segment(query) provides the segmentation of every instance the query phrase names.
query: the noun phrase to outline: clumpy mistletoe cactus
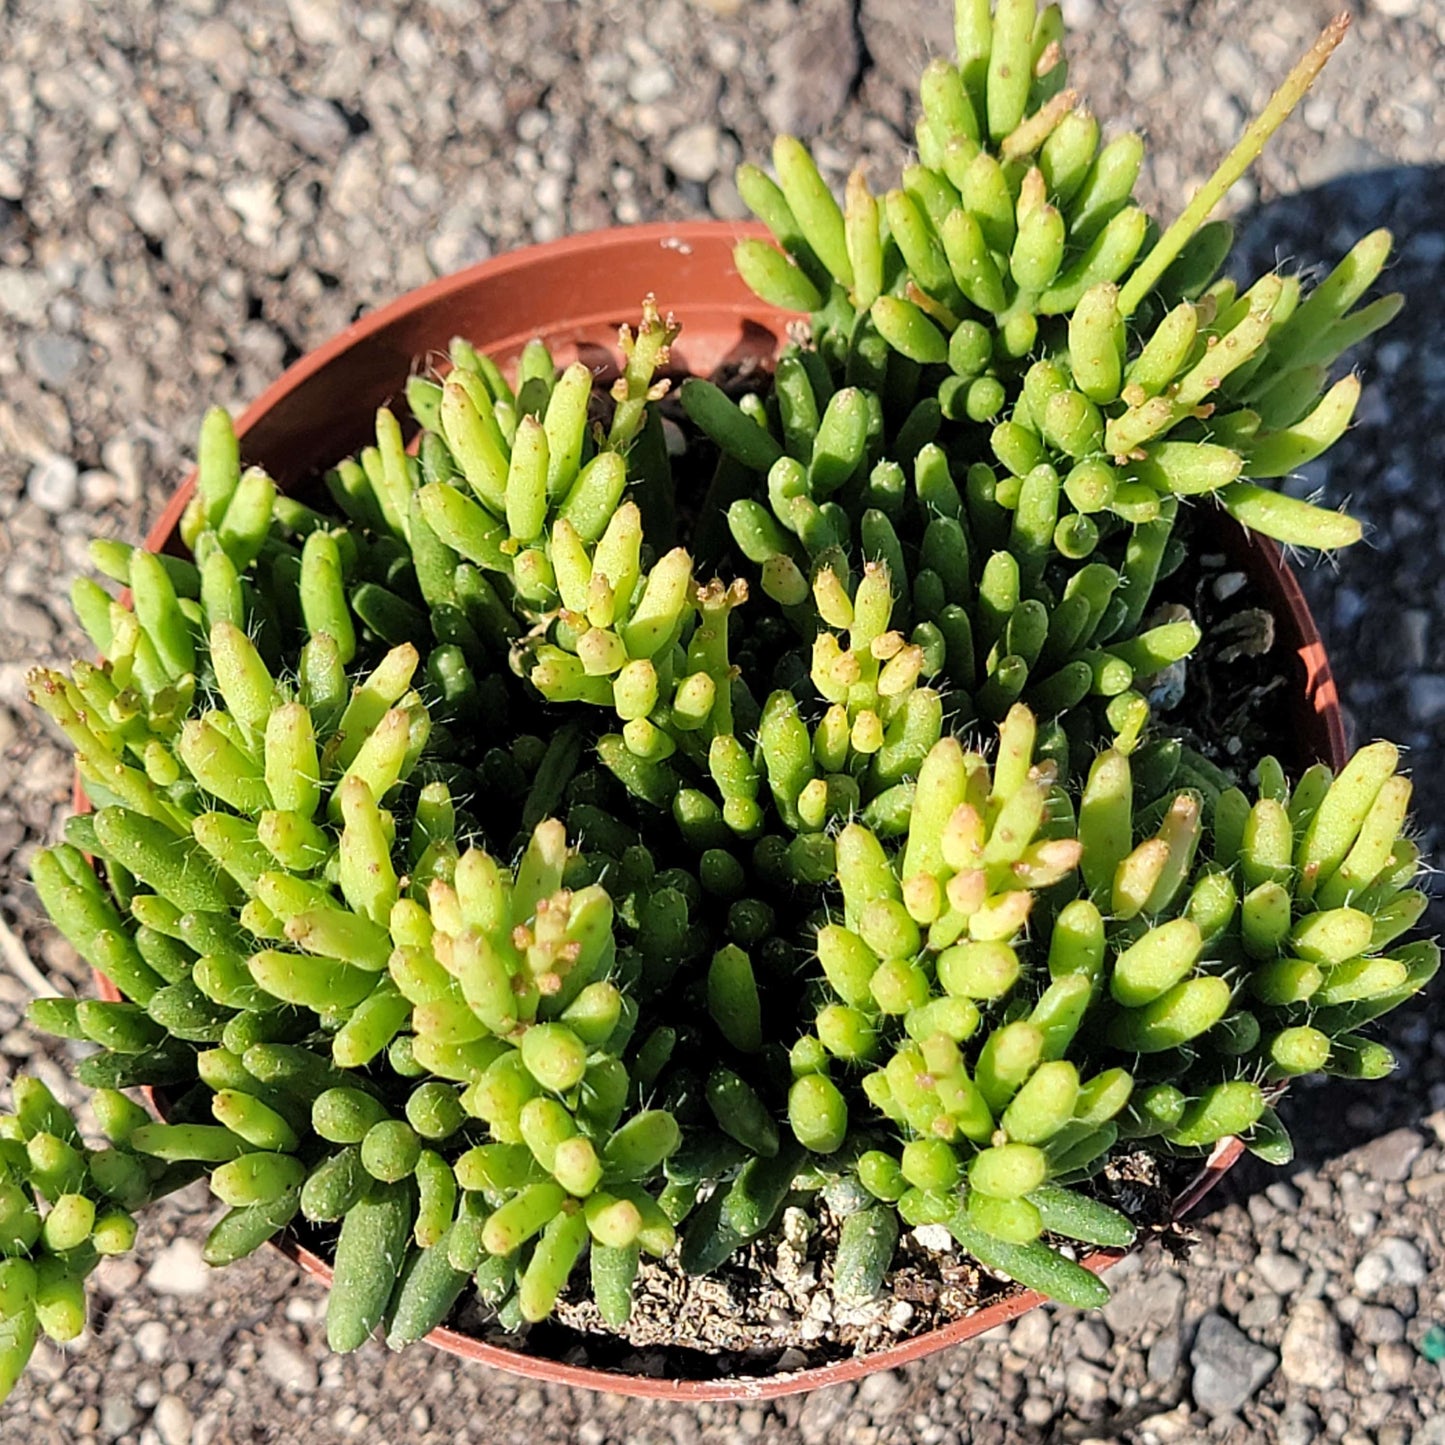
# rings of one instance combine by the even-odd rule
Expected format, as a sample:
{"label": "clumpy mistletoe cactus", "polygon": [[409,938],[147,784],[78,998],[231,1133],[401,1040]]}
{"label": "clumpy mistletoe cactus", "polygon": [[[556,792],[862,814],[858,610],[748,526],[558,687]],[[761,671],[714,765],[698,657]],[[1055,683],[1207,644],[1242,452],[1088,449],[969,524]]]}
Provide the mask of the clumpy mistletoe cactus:
{"label": "clumpy mistletoe cactus", "polygon": [[[0,1159],[5,1167],[0,1184],[0,1398],[8,1394],[23,1370],[41,1331],[59,1343],[76,1339],[86,1326],[85,1280],[103,1256],[127,1253],[135,1242],[137,1225],[132,1211],[197,1177],[197,1165],[170,1165],[138,1151],[131,1138],[150,1118],[140,1105],[113,1089],[98,1089],[90,1102],[108,1144],[95,1150],[84,1145],[74,1117],[39,1079],[22,1075],[11,1082],[14,1115],[0,1116]],[[37,1005],[36,1023],[63,1027],[80,1011],[99,1020],[102,1004],[64,1002]]]}
{"label": "clumpy mistletoe cactus", "polygon": [[[219,1265],[294,1227],[335,1259],[327,1332],[335,1349],[418,1340],[467,1297],[512,1332],[589,1293],[606,1327],[626,1330],[644,1257],[697,1274],[721,1268],[793,1207],[832,1233],[827,1265],[838,1301],[866,1302],[885,1288],[902,1232],[939,1226],[986,1268],[1080,1306],[1107,1297],[1075,1245],[1128,1246],[1136,1227],[1090,1184],[1125,1151],[1201,1156],[1232,1135],[1272,1161],[1291,1153],[1275,1104],[1292,1077],[1382,1078],[1394,1065],[1370,1025],[1430,981],[1436,946],[1399,942],[1425,909],[1396,749],[1367,745],[1339,773],[1256,758],[1230,773],[1177,737],[1161,704],[1202,637],[1195,618],[1160,595],[1214,498],[1236,520],[1296,546],[1346,546],[1359,525],[1267,487],[1339,438],[1358,390],[1328,368],[1398,304],[1360,301],[1387,260],[1389,236],[1367,237],[1319,287],[1273,273],[1242,292],[1218,279],[1230,235],[1206,216],[1339,39],[1329,33],[1181,221],[1162,232],[1130,199],[1143,148],[1131,135],[1099,148],[1099,126],[1066,88],[1058,7],[958,0],[959,60],[925,72],[916,164],[879,203],[855,175],[840,207],[797,141],[778,142],[775,180],[744,166],[739,187],[783,245],[742,241],[736,265],[766,300],[813,314],[755,395],[690,378],[680,388],[681,453],[663,428],[673,324],[649,299],[609,392],[532,342],[511,377],[464,341],[376,419],[376,442],[294,498],[242,459],[228,416],[207,416],[180,557],[96,542],[95,563],[130,599],[82,578],[72,600],[101,661],[33,674],[30,694],[70,742],[93,809],[33,861],[34,886],[57,926],[120,997],[36,1002],[34,1023],[92,1047],[76,1068],[109,1144],[92,1150],[44,1086],[19,1079],[0,1140],[0,1391],[14,1384],[40,1328],[64,1340],[83,1328],[82,1279],[100,1255],[129,1247],[141,1206],[202,1174],[225,1208],[205,1247]],[[152,1086],[161,1122],[120,1091]]]}

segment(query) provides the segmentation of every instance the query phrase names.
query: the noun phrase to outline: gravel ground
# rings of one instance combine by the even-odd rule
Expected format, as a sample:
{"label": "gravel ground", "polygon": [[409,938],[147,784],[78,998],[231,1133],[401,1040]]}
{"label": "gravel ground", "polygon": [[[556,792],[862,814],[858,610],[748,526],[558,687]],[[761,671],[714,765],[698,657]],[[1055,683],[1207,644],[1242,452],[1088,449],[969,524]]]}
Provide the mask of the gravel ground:
{"label": "gravel ground", "polygon": [[[509,247],[614,222],[741,212],[730,169],[781,125],[818,138],[825,164],[864,153],[881,181],[903,156],[919,58],[949,43],[946,0],[646,0],[641,4],[422,0],[365,10],[338,0],[142,1],[0,0],[0,858],[0,912],[10,937],[61,988],[84,982],[73,955],[43,925],[24,879],[30,849],[58,831],[70,787],[66,755],[26,712],[22,680],[28,663],[66,656],[78,643],[62,599],[92,531],[137,537],[179,478],[204,404],[245,402],[290,361],[369,308],[429,278]],[[1052,1308],[912,1369],[764,1408],[648,1406],[522,1383],[421,1350],[327,1358],[321,1339],[322,1292],[270,1256],[210,1278],[197,1252],[210,1206],[194,1189],[154,1212],[137,1257],[103,1269],[90,1333],[66,1352],[45,1348],[0,1420],[4,1442],[424,1442],[905,1441],[1265,1441],[1445,1445],[1445,1370],[1420,1351],[1430,1327],[1445,1324],[1445,990],[1433,1006],[1400,1016],[1390,1035],[1406,1065],[1390,1087],[1302,1089],[1285,1107],[1301,1146],[1291,1170],[1243,1166],[1202,1210],[1188,1268],[1154,1249],[1118,1269],[1116,1298],[1100,1318]],[[1438,0],[1364,0],[1349,45],[1257,171],[1232,194],[1253,264],[1279,254],[1306,266],[1336,257],[1358,232],[1385,221],[1402,242],[1394,280],[1411,298],[1403,320],[1360,362],[1371,381],[1357,430],[1301,483],[1353,504],[1372,526],[1371,543],[1307,580],[1359,738],[1389,734],[1413,748],[1423,832],[1431,838],[1445,790],[1445,572],[1442,566],[1445,346],[1440,280],[1445,257],[1445,5]],[[1156,151],[1144,190],[1171,215],[1330,10],[1332,0],[1067,0],[1077,79],[1103,116],[1147,130]],[[0,974],[0,1058],[60,1082],[55,1054],[17,1023],[27,986]]]}

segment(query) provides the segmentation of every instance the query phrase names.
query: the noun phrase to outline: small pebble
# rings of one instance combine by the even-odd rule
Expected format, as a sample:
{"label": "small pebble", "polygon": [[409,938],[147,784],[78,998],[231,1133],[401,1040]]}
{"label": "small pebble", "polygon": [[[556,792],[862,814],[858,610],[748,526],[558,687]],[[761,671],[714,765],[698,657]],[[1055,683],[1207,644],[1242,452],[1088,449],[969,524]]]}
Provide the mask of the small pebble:
{"label": "small pebble", "polygon": [[1192,1392],[1195,1403],[1209,1415],[1216,1417],[1234,1414],[1250,1399],[1275,1370],[1280,1358],[1272,1351],[1253,1342],[1231,1321],[1217,1312],[1210,1312],[1200,1322],[1190,1358],[1193,1369]]}
{"label": "small pebble", "polygon": [[1108,1398],[1109,1389],[1107,1376],[1094,1365],[1083,1360],[1074,1360],[1066,1367],[1065,1390],[1071,1406],[1076,1411],[1088,1414],[1095,1412]]}
{"label": "small pebble", "polygon": [[29,370],[48,386],[59,389],[69,383],[85,357],[84,345],[74,337],[52,333],[44,333],[30,339],[22,349],[22,354]]}
{"label": "small pebble", "polygon": [[1025,1423],[1038,1428],[1048,1425],[1054,1419],[1056,1407],[1053,1401],[1041,1395],[1030,1395],[1023,1403],[1020,1412]]}
{"label": "small pebble", "polygon": [[1100,1319],[1084,1317],[1075,1328],[1074,1335],[1081,1354],[1086,1360],[1101,1363],[1107,1360],[1112,1342],[1112,1336],[1106,1324]]}
{"label": "small pebble", "polygon": [[663,158],[668,167],[682,179],[697,182],[707,182],[716,173],[721,162],[721,138],[717,127],[707,122],[686,128],[671,139],[663,151]]}
{"label": "small pebble", "polygon": [[170,1341],[170,1334],[165,1324],[157,1320],[148,1320],[136,1328],[132,1337],[136,1349],[141,1358],[148,1363],[157,1364],[164,1359],[167,1353]]}
{"label": "small pebble", "polygon": [[1391,1341],[1380,1345],[1375,1352],[1376,1369],[1383,1384],[1389,1389],[1397,1389],[1408,1383],[1412,1375],[1417,1353],[1403,1342]]}
{"label": "small pebble", "polygon": [[1024,1358],[1035,1358],[1044,1354],[1048,1349],[1052,1332],[1052,1326],[1048,1314],[1041,1309],[1035,1309],[1021,1316],[1013,1325],[1009,1337],[1009,1347]]}
{"label": "small pebble", "polygon": [[1256,1271],[1275,1293],[1290,1295],[1303,1284],[1306,1274],[1305,1267],[1291,1255],[1269,1251],[1260,1255],[1255,1264]]}
{"label": "small pebble", "polygon": [[1391,1131],[1350,1154],[1348,1162],[1367,1176],[1381,1182],[1400,1182],[1409,1177],[1411,1167],[1424,1148],[1424,1140],[1418,1132],[1410,1127]]}
{"label": "small pebble", "polygon": [[1404,1340],[1406,1323],[1397,1311],[1384,1306],[1365,1306],[1351,1326],[1356,1336],[1366,1344],[1379,1345]]}
{"label": "small pebble", "polygon": [[1317,1438],[1320,1432],[1319,1416],[1306,1404],[1299,1401],[1293,1401],[1286,1408],[1279,1427],[1278,1445],[1308,1445]]}
{"label": "small pebble", "polygon": [[1371,1297],[1396,1284],[1413,1288],[1423,1283],[1427,1276],[1427,1267],[1421,1251],[1412,1241],[1393,1236],[1387,1238],[1363,1256],[1356,1268],[1353,1277],[1355,1290],[1364,1297]]}
{"label": "small pebble", "polygon": [[1332,1389],[1342,1379],[1345,1361],[1338,1323],[1323,1300],[1310,1298],[1297,1301],[1281,1342],[1280,1369],[1288,1381],[1302,1387],[1323,1390]]}
{"label": "small pebble", "polygon": [[317,1388],[318,1374],[316,1361],[282,1335],[273,1333],[267,1335],[261,1354],[261,1369],[282,1388],[300,1393],[309,1393]]}
{"label": "small pebble", "polygon": [[75,504],[78,492],[79,470],[73,461],[60,455],[51,455],[38,462],[30,471],[26,489],[28,498],[44,511],[53,514],[61,514],[69,511]]}
{"label": "small pebble", "polygon": [[200,1246],[192,1239],[180,1236],[158,1253],[145,1277],[146,1284],[157,1293],[165,1295],[190,1296],[201,1294],[207,1290],[211,1273],[202,1256]]}
{"label": "small pebble", "polygon": [[656,63],[634,71],[628,81],[628,92],[632,99],[642,105],[652,104],[672,92],[675,86],[673,75],[665,64]]}
{"label": "small pebble", "polygon": [[193,1417],[188,1407],[179,1396],[169,1394],[162,1397],[157,1403],[154,1416],[154,1423],[164,1445],[190,1445],[193,1429]]}
{"label": "small pebble", "polygon": [[103,1435],[111,1439],[127,1434],[139,1419],[139,1414],[131,1400],[113,1389],[102,1392],[100,1416],[100,1428]]}

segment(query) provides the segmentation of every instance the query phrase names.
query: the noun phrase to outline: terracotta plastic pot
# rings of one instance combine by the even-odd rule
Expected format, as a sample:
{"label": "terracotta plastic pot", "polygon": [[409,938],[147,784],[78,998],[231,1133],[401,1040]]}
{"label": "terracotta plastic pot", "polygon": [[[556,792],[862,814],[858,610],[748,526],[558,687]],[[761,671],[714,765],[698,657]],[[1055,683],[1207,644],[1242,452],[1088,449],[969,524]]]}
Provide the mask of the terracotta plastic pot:
{"label": "terracotta plastic pot", "polygon": [[[375,408],[400,398],[408,375],[429,356],[443,356],[451,336],[461,334],[506,366],[533,336],[543,336],[561,364],[580,357],[599,369],[615,367],[617,327],[638,317],[642,297],[651,292],[684,326],[672,356],[675,368],[706,375],[721,365],[771,359],[792,317],[764,306],[744,285],[730,259],[735,240],[760,232],[750,225],[704,222],[639,226],[578,236],[505,255],[420,289],[367,316],[286,371],[238,421],[244,462],[262,466],[284,487],[304,481],[373,439]],[[1034,1292],[1018,1292],[945,1327],[869,1355],[790,1374],[708,1380],[675,1380],[625,1375],[514,1352],[441,1328],[427,1337],[436,1347],[522,1376],[635,1396],[696,1400],[760,1399],[814,1389],[904,1364],[976,1336],[1042,1303]],[[1277,620],[1279,654],[1292,657],[1291,719],[1302,755],[1343,766],[1345,742],[1337,695],[1322,643],[1297,583],[1272,542],[1247,535],[1222,519],[1218,544],[1254,582]],[[1223,1142],[1174,1205],[1176,1218],[1195,1206],[1238,1158],[1242,1147],[1234,1140]],[[172,497],[145,543],[154,551],[179,548],[177,525],[195,484],[192,474]],[[329,1265],[287,1234],[277,1246],[307,1271],[329,1283]],[[1122,1257],[1118,1251],[1098,1250],[1083,1262],[1100,1273]]]}

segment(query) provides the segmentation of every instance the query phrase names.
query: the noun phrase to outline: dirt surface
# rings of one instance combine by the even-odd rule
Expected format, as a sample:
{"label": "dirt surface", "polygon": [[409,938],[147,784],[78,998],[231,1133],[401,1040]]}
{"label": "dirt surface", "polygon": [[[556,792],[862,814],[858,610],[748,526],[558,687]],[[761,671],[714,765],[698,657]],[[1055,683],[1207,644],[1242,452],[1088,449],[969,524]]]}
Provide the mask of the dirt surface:
{"label": "dirt surface", "polygon": [[[917,64],[948,43],[947,5],[907,0],[696,0],[363,4],[0,0],[0,910],[20,973],[0,975],[0,1060],[60,1082],[53,1048],[18,1025],[33,967],[60,988],[84,983],[73,956],[42,924],[24,873],[33,846],[56,835],[69,798],[67,757],[24,706],[23,671],[78,646],[63,598],[91,532],[138,537],[180,477],[204,405],[245,402],[299,354],[418,282],[512,246],[619,221],[740,213],[731,166],[762,155],[776,126],[818,138],[827,165],[864,155],[881,183],[904,157]],[[768,1406],[642,1404],[530,1384],[417,1349],[393,1358],[378,1343],[345,1360],[325,1354],[320,1289],[268,1254],[212,1277],[198,1255],[211,1204],[195,1189],[154,1212],[136,1258],[106,1263],[88,1335],[66,1352],[47,1348],[0,1417],[0,1442],[150,1445],[369,1442],[806,1442],[1245,1442],[1445,1445],[1445,1295],[1445,993],[1396,1019],[1387,1037],[1405,1063],[1390,1085],[1306,1087],[1285,1105],[1301,1154],[1285,1171],[1246,1165],[1200,1210],[1188,1268],[1154,1245],[1116,1271],[1116,1298],[1101,1317],[1052,1308],[904,1371]],[[1356,430],[1298,485],[1352,505],[1371,524],[1368,543],[1305,578],[1359,739],[1388,734],[1411,747],[1422,834],[1432,843],[1445,790],[1445,493],[1445,305],[1445,7],[1440,0],[1361,0],[1349,45],[1257,171],[1231,194],[1254,268],[1279,255],[1305,268],[1336,258],[1364,229],[1391,224],[1402,247],[1391,279],[1410,299],[1400,323],[1357,359],[1369,383]],[[1115,127],[1141,126],[1154,149],[1144,189],[1171,216],[1333,7],[1331,0],[1066,0],[1077,82]]]}

